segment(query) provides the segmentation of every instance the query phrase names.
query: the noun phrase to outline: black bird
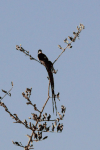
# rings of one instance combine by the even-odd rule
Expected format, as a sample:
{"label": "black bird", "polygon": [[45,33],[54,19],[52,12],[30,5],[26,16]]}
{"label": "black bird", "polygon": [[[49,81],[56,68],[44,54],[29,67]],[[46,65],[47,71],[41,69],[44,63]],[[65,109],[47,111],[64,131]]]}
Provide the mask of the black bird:
{"label": "black bird", "polygon": [[[45,54],[43,54],[41,49],[39,49],[38,52],[38,58],[42,65],[43,64],[44,65],[48,73],[51,85],[52,96],[53,110],[54,113],[54,103],[55,101],[55,106],[56,112],[57,114],[57,110],[55,98],[54,85],[53,71],[55,74],[55,71],[53,67],[53,63],[50,61],[49,60]],[[53,102],[53,100],[54,100],[54,101]]]}

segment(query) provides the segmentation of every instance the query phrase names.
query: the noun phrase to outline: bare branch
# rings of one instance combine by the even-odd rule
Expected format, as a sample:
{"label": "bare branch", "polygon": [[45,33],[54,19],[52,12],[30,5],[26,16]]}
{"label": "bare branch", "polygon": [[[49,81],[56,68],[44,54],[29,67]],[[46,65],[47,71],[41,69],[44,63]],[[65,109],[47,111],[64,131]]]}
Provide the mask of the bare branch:
{"label": "bare branch", "polygon": [[67,44],[67,45],[68,46],[63,49],[61,46],[62,45],[58,45],[59,48],[62,49],[62,52],[58,57],[53,63],[54,64],[62,54],[66,49],[67,48],[72,48],[71,43],[74,42],[75,42],[76,38],[80,36],[79,35],[84,28],[85,30],[85,26],[82,24],[80,24],[78,28],[78,25],[77,28],[78,32],[74,33],[76,32],[73,32],[74,38],[73,38],[69,36],[67,37],[72,41],[69,43],[67,39],[67,38],[63,41]]}
{"label": "bare branch", "polygon": [[[12,141],[14,145],[15,144],[16,145],[24,148],[24,150],[27,150],[34,149],[32,144],[33,142],[34,141],[41,141],[47,138],[49,136],[44,136],[46,137],[42,138],[42,133],[45,132],[52,132],[54,133],[54,130],[56,127],[57,131],[56,133],[61,133],[63,129],[63,124],[58,123],[61,119],[62,121],[65,115],[66,108],[63,104],[61,107],[61,115],[59,112],[58,113],[56,108],[56,114],[57,114],[60,116],[56,119],[50,120],[51,116],[50,113],[48,116],[47,113],[43,114],[42,118],[41,116],[48,101],[50,97],[50,92],[49,94],[50,88],[50,80],[49,78],[48,91],[48,96],[46,101],[42,108],[42,110],[40,111],[37,109],[36,104],[32,104],[31,99],[30,101],[30,97],[32,89],[33,88],[26,88],[25,94],[24,91],[22,94],[25,99],[27,99],[28,102],[25,104],[30,105],[32,105],[34,108],[34,110],[39,112],[39,113],[38,117],[37,114],[33,113],[31,113],[32,117],[32,119],[36,121],[36,124],[34,125],[30,122],[28,123],[26,119],[23,121],[20,120],[17,114],[13,114],[9,111],[7,107],[1,100],[7,95],[11,96],[10,90],[11,91],[13,87],[13,82],[11,82],[12,87],[8,92],[2,89],[2,93],[3,91],[5,94],[2,98],[0,95],[0,106],[4,107],[5,110],[8,114],[9,112],[10,117],[16,121],[12,123],[18,123],[22,124],[28,129],[32,130],[32,131],[31,135],[26,135],[29,139],[28,144],[25,146],[23,146],[21,142],[16,142]],[[84,25],[82,24],[80,24],[79,27],[77,25],[77,32],[73,32],[74,37],[68,36],[70,42],[68,42],[67,38],[63,41],[68,45],[63,49],[59,44],[58,46],[62,51],[61,53],[53,63],[54,64],[67,48],[72,48],[72,47],[71,43],[76,41],[76,38],[79,38],[79,35],[82,30],[85,29]],[[26,51],[23,47],[16,45],[16,50],[18,50],[24,53],[25,55],[30,57],[30,60],[34,60],[40,63],[41,65],[40,61],[39,61],[31,56],[30,54],[29,56],[29,51]],[[47,127],[47,125],[46,121],[54,121],[54,125],[52,122],[52,130],[50,131],[50,128],[51,126]],[[54,95],[54,98],[57,98],[60,102],[59,95],[60,94],[59,91],[57,95]],[[38,122],[43,122],[41,121],[45,121],[45,123],[41,124]],[[53,70],[53,73],[57,73],[57,71]],[[55,103],[55,109],[56,107],[56,101]],[[34,139],[33,141],[32,139],[34,135]],[[31,119],[31,117],[28,118]],[[37,126],[38,124],[38,128]]]}
{"label": "bare branch", "polygon": [[38,60],[34,58],[30,55],[29,56],[29,51],[27,51],[22,47],[20,46],[22,45],[18,46],[20,45],[16,45],[16,50],[19,50],[25,54],[30,57],[30,60],[34,60],[40,63],[41,64]]}

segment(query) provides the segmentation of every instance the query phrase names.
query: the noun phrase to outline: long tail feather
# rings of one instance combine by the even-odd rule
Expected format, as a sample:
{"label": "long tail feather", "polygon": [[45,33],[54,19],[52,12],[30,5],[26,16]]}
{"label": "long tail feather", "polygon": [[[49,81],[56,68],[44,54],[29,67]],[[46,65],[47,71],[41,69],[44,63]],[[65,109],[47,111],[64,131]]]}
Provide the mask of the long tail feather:
{"label": "long tail feather", "polygon": [[51,66],[49,64],[46,68],[49,76],[51,85],[52,97],[52,99],[53,111],[54,114],[54,102],[55,104],[56,113],[57,115],[57,110],[55,98],[54,85],[54,81],[53,74],[51,70]]}

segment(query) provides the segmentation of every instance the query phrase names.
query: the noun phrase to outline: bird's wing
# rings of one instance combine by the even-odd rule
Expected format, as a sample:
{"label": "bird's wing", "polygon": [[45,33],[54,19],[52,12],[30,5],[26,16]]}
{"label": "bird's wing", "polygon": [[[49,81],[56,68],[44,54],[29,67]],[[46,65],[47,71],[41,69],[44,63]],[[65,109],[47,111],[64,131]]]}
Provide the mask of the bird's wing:
{"label": "bird's wing", "polygon": [[48,59],[46,55],[42,53],[38,54],[38,59],[41,61],[48,62]]}

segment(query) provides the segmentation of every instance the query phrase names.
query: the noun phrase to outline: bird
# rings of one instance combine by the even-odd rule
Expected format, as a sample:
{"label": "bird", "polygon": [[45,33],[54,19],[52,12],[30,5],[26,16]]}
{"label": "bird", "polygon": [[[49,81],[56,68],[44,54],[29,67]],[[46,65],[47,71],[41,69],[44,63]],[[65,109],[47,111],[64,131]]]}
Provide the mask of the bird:
{"label": "bird", "polygon": [[38,58],[42,65],[43,64],[44,65],[48,73],[50,81],[52,94],[52,98],[53,110],[53,114],[54,112],[54,101],[55,103],[56,114],[57,114],[57,110],[55,98],[54,85],[53,71],[55,73],[56,72],[53,66],[53,63],[50,61],[49,61],[48,57],[44,54],[43,54],[41,49],[39,49],[38,52]]}

